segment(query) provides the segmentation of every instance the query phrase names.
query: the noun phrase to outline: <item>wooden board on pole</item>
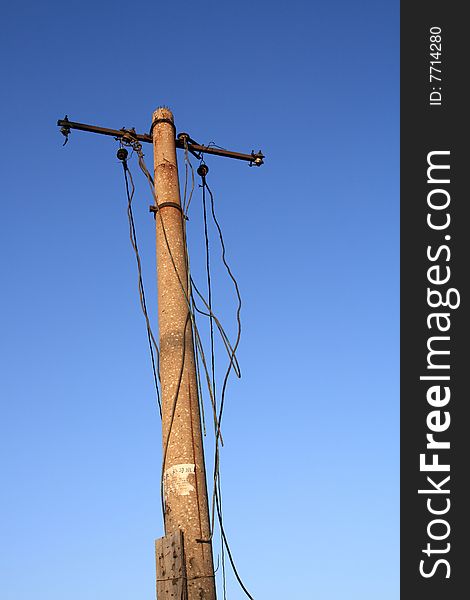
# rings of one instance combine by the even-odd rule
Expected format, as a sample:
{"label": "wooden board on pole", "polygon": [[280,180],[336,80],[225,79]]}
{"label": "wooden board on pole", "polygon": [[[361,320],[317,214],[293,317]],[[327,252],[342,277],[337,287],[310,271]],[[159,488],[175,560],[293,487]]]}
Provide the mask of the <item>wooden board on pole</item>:
{"label": "wooden board on pole", "polygon": [[184,557],[184,544],[182,531],[178,530],[155,541],[156,563],[156,569],[157,581],[156,586],[157,600],[187,600],[187,587]]}

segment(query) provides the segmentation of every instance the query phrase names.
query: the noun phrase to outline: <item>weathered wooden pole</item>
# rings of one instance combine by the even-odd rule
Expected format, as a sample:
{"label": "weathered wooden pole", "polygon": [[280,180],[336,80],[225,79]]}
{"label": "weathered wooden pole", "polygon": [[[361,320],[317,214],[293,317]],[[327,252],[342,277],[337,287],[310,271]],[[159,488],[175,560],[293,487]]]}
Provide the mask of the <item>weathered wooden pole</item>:
{"label": "weathered wooden pole", "polygon": [[[162,397],[162,423],[165,538],[157,541],[157,600],[170,600],[172,589],[177,600],[183,597],[178,590],[187,587],[187,600],[215,600],[216,596],[205,469],[193,344],[193,333],[188,304],[187,252],[183,226],[176,153],[174,119],[168,108],[158,108],[153,115],[152,132],[154,151],[154,176],[157,205],[155,215],[158,282],[158,305],[160,348],[160,370]],[[184,554],[180,551],[184,544]]]}

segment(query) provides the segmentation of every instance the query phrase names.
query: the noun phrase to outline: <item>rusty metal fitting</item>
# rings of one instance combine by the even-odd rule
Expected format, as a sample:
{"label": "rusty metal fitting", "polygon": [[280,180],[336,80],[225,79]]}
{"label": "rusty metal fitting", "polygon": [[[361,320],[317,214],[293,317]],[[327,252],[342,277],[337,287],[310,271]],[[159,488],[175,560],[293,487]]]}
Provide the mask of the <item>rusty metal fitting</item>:
{"label": "rusty metal fitting", "polygon": [[170,124],[176,133],[176,128],[174,123],[171,119],[167,118],[156,118],[152,123],[150,129],[150,135],[152,135],[154,127],[159,123],[165,123]]}
{"label": "rusty metal fitting", "polygon": [[190,137],[188,133],[184,132],[180,132],[177,136],[177,139],[183,141],[183,143],[185,142],[189,142],[191,138]]}
{"label": "rusty metal fitting", "polygon": [[65,138],[64,145],[68,142],[68,138],[70,134],[71,130],[71,128],[69,124],[68,116],[66,114],[65,117],[62,121],[62,125],[60,131]]}
{"label": "rusty metal fitting", "polygon": [[150,205],[149,208],[149,212],[153,213],[155,218],[158,211],[162,208],[167,207],[171,207],[175,208],[180,211],[185,220],[189,220],[187,216],[183,214],[182,208],[178,203],[174,202],[163,202],[157,206],[155,205]]}
{"label": "rusty metal fitting", "polygon": [[260,150],[257,154],[253,151],[252,150],[251,157],[252,155],[254,161],[250,162],[250,166],[254,165],[255,166],[260,166],[265,163],[264,162],[264,156]]}

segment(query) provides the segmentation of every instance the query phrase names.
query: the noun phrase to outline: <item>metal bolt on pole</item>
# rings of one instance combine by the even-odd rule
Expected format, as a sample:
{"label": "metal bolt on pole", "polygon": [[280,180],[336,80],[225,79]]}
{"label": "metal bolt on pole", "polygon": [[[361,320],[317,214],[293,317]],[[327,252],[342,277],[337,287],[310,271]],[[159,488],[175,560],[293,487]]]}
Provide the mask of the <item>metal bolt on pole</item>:
{"label": "metal bolt on pole", "polygon": [[[179,530],[183,533],[184,547],[184,567],[181,576],[187,580],[187,600],[215,600],[216,596],[205,469],[193,343],[193,334],[188,303],[188,280],[186,244],[183,227],[176,152],[174,120],[171,111],[166,108],[158,108],[153,115],[152,133],[154,149],[154,176],[157,205],[155,215],[158,282],[158,310],[160,341],[160,370],[162,397],[163,476],[165,512],[164,516],[166,537],[173,535]],[[157,595],[158,591],[158,573],[157,569]]]}

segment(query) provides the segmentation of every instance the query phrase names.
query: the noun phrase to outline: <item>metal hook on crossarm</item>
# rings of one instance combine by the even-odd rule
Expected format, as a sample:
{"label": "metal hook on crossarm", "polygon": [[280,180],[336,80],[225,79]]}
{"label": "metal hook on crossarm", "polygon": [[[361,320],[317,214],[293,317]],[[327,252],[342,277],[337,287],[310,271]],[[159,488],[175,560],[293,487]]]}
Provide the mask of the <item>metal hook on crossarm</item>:
{"label": "metal hook on crossarm", "polygon": [[65,117],[62,122],[62,125],[60,131],[65,137],[65,140],[63,146],[67,145],[68,139],[68,138],[71,132],[71,128],[69,124],[68,116],[66,114]]}

